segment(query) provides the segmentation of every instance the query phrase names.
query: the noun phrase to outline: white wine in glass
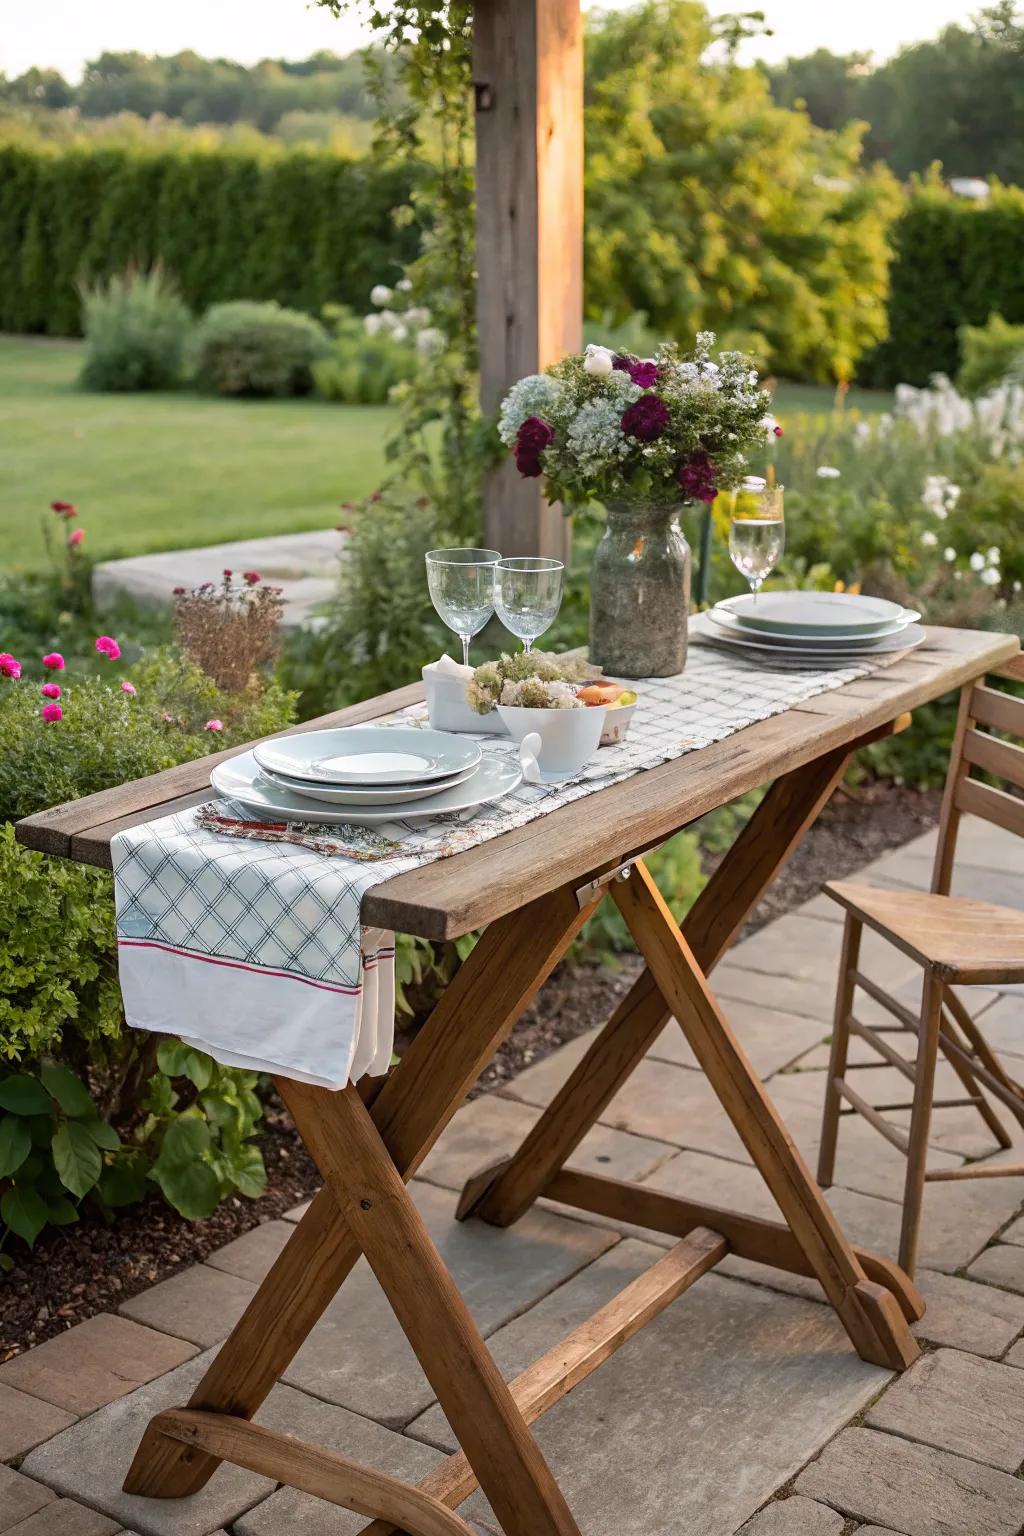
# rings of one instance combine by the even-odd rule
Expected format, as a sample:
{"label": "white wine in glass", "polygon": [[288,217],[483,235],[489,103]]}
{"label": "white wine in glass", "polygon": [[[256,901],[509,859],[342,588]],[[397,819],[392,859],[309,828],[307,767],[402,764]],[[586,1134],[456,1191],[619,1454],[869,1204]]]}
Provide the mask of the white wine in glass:
{"label": "white wine in glass", "polygon": [[461,638],[463,650],[463,663],[469,666],[469,648],[471,638],[482,630],[494,612],[495,570],[500,557],[500,551],[483,548],[440,548],[428,552],[425,556],[429,591],[434,608],[445,624]]}
{"label": "white wine in glass", "polygon": [[737,494],[730,524],[729,549],[731,559],[737,569],[749,582],[755,601],[761,585],[777,564],[785,549],[785,531],[782,486],[768,487],[763,479],[752,476],[745,479]]}

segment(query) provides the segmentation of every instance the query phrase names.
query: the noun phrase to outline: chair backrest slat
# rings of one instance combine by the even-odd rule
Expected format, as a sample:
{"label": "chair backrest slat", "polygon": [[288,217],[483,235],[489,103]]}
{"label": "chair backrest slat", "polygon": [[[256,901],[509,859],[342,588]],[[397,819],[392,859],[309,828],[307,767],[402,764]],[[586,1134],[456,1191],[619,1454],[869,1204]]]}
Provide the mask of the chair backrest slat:
{"label": "chair backrest slat", "polygon": [[1019,789],[1024,788],[1024,749],[1017,745],[976,730],[970,730],[964,735],[963,757],[969,764],[1005,781]]}
{"label": "chair backrest slat", "polygon": [[976,815],[1001,827],[1005,830],[1024,837],[1024,801],[1005,791],[973,779],[963,777],[957,786],[954,799],[956,807],[960,812]]}
{"label": "chair backrest slat", "polygon": [[969,714],[974,723],[1024,739],[1024,698],[1019,698],[990,687],[980,685],[973,688],[970,698]]}

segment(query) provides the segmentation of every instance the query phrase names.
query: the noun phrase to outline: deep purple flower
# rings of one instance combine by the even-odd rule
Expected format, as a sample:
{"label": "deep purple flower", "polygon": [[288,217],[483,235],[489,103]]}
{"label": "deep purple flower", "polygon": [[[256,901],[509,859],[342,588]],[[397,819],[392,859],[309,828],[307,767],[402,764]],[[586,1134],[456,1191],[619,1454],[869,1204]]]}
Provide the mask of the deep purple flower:
{"label": "deep purple flower", "polygon": [[624,433],[646,442],[654,441],[662,435],[669,420],[669,411],[665,402],[658,395],[648,394],[640,397],[627,408],[621,419],[621,425]]}
{"label": "deep purple flower", "polygon": [[627,371],[633,383],[644,389],[652,388],[657,382],[659,375],[658,365],[649,360],[629,363]]}
{"label": "deep purple flower", "polygon": [[630,354],[616,354],[613,358],[613,370],[622,371],[629,373],[632,367],[638,360]]}
{"label": "deep purple flower", "polygon": [[551,425],[538,416],[525,418],[519,429],[514,448],[515,461],[521,475],[525,477],[536,478],[542,474],[540,455],[554,439],[555,433]]}
{"label": "deep purple flower", "polygon": [[677,479],[686,501],[700,500],[710,505],[717,497],[717,487],[715,483],[716,467],[709,455],[701,451],[694,454],[691,459],[680,464],[677,474]]}

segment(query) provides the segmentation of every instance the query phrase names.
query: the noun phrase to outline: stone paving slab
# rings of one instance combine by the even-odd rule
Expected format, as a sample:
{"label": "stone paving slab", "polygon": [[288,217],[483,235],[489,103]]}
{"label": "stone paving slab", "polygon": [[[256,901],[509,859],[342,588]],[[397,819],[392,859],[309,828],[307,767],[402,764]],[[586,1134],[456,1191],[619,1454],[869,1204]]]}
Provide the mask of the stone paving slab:
{"label": "stone paving slab", "polygon": [[991,1358],[999,1358],[1024,1327],[1024,1298],[961,1277],[928,1270],[918,1270],[916,1282],[927,1303],[926,1315],[913,1329],[919,1338]]}
{"label": "stone paving slab", "polygon": [[1010,1367],[945,1347],[921,1357],[870,1409],[865,1420],[868,1426],[961,1455],[1014,1474],[1024,1460],[1024,1400],[1019,1375]]}
{"label": "stone paving slab", "polygon": [[[799,1059],[821,1039],[820,1027],[813,1021],[767,1006],[733,1001],[727,1009],[730,1025],[759,1076],[766,1078]],[[698,1063],[681,1029],[675,1021],[670,1021],[648,1054],[650,1058],[696,1068]]]}
{"label": "stone paving slab", "polygon": [[[925,1190],[919,1259],[920,1266],[952,1274],[969,1264],[985,1245],[992,1233],[1005,1223],[1024,1199],[1024,1178],[993,1178],[954,1184],[931,1184]],[[894,1257],[898,1251],[901,1208],[897,1204],[836,1187],[828,1192],[829,1201],[851,1241]]]}
{"label": "stone paving slab", "polygon": [[844,1430],[797,1479],[797,1491],[832,1505],[845,1514],[868,1523],[882,1523],[905,1536],[1019,1536],[1024,1519],[1024,1481],[965,1458],[865,1428],[852,1428]]}
{"label": "stone paving slab", "polygon": [[798,1495],[769,1504],[742,1527],[739,1536],[843,1536],[846,1521],[837,1511]]}
{"label": "stone paving slab", "polygon": [[[605,1304],[662,1256],[658,1247],[642,1242],[626,1239],[521,1315],[490,1336],[488,1344],[505,1379],[509,1381]],[[458,1449],[457,1441],[439,1404],[435,1404],[408,1426],[406,1433],[447,1451]]]}
{"label": "stone paving slab", "polygon": [[8,1386],[0,1384],[0,1462],[14,1460],[75,1422],[75,1415],[42,1400]]}
{"label": "stone paving slab", "polygon": [[261,1283],[294,1231],[294,1224],[286,1220],[267,1220],[207,1256],[206,1264],[229,1275],[233,1275],[256,1287]]}
{"label": "stone paving slab", "polygon": [[[971,1278],[1020,1293],[1024,1293],[1024,1250],[1019,1245],[998,1243],[985,1250],[970,1267],[968,1273]],[[1017,1183],[1017,1180],[980,1181],[978,1182],[1007,1183]]]}
{"label": "stone paving slab", "polygon": [[[1019,1081],[1024,1075],[1024,1066],[1021,1061],[1024,1056],[1024,1006],[1020,997],[1015,994],[992,993],[993,1004],[985,1009],[979,1021],[989,1044],[996,1052],[1014,1058],[1006,1064],[1009,1075]],[[1000,1113],[1009,1121],[1009,1111],[1001,1108]]]}
{"label": "stone paving slab", "polygon": [[79,1416],[84,1415],[181,1364],[198,1352],[196,1346],[112,1314],[99,1314],[16,1357],[0,1367],[0,1382],[33,1395]]}
{"label": "stone paving slab", "polygon": [[[460,1109],[418,1171],[417,1178],[460,1192],[467,1179],[506,1153],[514,1152],[539,1118],[540,1108],[509,1098],[486,1095],[469,1102]],[[638,1181],[673,1154],[671,1145],[598,1125],[587,1135],[572,1156],[572,1166],[629,1181]]]}
{"label": "stone paving slab", "polygon": [[241,1315],[256,1289],[252,1283],[205,1264],[197,1264],[123,1303],[120,1308],[121,1313],[152,1328],[203,1347],[223,1341]]}
{"label": "stone paving slab", "polygon": [[[534,1208],[509,1232],[476,1221],[454,1222],[455,1194],[417,1181],[413,1187],[419,1211],[485,1337],[533,1304],[600,1255],[616,1241],[615,1233]],[[359,1262],[283,1377],[288,1383],[396,1429],[401,1428],[435,1399],[410,1347],[365,1260]]]}
{"label": "stone paving slab", "polygon": [[[864,1363],[853,1353],[837,1320],[828,1309],[714,1275],[704,1277],[541,1420],[534,1429],[582,1530],[598,1536],[730,1536],[853,1414],[863,1407],[889,1378],[886,1372]],[[463,1512],[486,1521],[494,1518],[479,1492],[468,1501]]]}
{"label": "stone paving slab", "polygon": [[[791,913],[775,919],[752,936],[733,946],[728,953],[727,965],[756,971],[772,977],[783,977],[790,981],[810,983],[826,992],[830,1006],[834,1001],[842,941],[842,927],[795,913]],[[881,985],[888,987],[906,979],[919,969],[912,960],[877,933],[865,928],[862,939],[860,965],[862,970]],[[774,1007],[773,987],[769,985],[764,988],[763,1002]]]}
{"label": "stone paving slab", "polygon": [[13,1536],[116,1536],[122,1529],[118,1521],[112,1519],[71,1499],[62,1498],[49,1503],[30,1518],[14,1528]]}
{"label": "stone paving slab", "polygon": [[6,1532],[26,1520],[55,1499],[52,1490],[0,1463],[0,1532]]}

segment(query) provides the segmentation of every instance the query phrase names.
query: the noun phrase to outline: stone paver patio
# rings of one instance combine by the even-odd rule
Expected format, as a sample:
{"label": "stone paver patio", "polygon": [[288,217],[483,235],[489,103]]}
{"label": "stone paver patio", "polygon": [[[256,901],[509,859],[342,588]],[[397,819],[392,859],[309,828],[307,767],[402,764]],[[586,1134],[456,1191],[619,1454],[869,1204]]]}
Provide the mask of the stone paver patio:
{"label": "stone paver patio", "polygon": [[[536,1430],[585,1536],[1009,1536],[1024,1532],[1024,1178],[929,1186],[919,1280],[930,1310],[916,1331],[928,1348],[902,1379],[858,1359],[815,1283],[730,1257],[540,1421]],[[156,1409],[184,1401],[289,1234],[289,1221],[269,1221],[185,1272],[0,1367],[0,1526],[18,1536],[106,1536],[123,1529],[144,1536],[348,1536],[364,1527],[360,1518],[236,1468],[223,1467],[199,1496],[166,1503],[126,1497],[119,1488],[142,1427]],[[452,1220],[455,1198],[467,1175],[518,1142],[585,1048],[576,1041],[459,1113],[413,1184],[418,1204],[505,1374],[513,1375],[653,1261],[660,1239],[541,1203],[510,1232]],[[260,1420],[416,1480],[454,1446],[446,1420],[363,1261],[266,1403]],[[839,909],[819,897],[736,947],[712,978],[725,1009],[805,1156],[814,1166],[840,932]],[[589,1136],[574,1161],[594,1169],[767,1216],[775,1207],[678,1033],[668,1031]],[[862,1121],[844,1117],[833,1205],[852,1240],[894,1254],[904,1161]],[[1012,839],[982,824],[965,822],[954,891],[1024,907],[1024,860]],[[941,1112],[933,1125],[935,1166],[981,1157],[1022,1159],[1020,1145],[1001,1155],[972,1111]],[[1024,1025],[1017,988],[973,998],[1011,1070],[1024,1071]],[[867,877],[896,887],[928,884],[931,834],[871,865]],[[898,952],[868,941],[864,967],[900,996],[913,998],[920,974]],[[870,1069],[855,1055],[866,1096],[887,1095],[891,1068]],[[479,1492],[461,1510],[483,1536],[498,1530]]]}

